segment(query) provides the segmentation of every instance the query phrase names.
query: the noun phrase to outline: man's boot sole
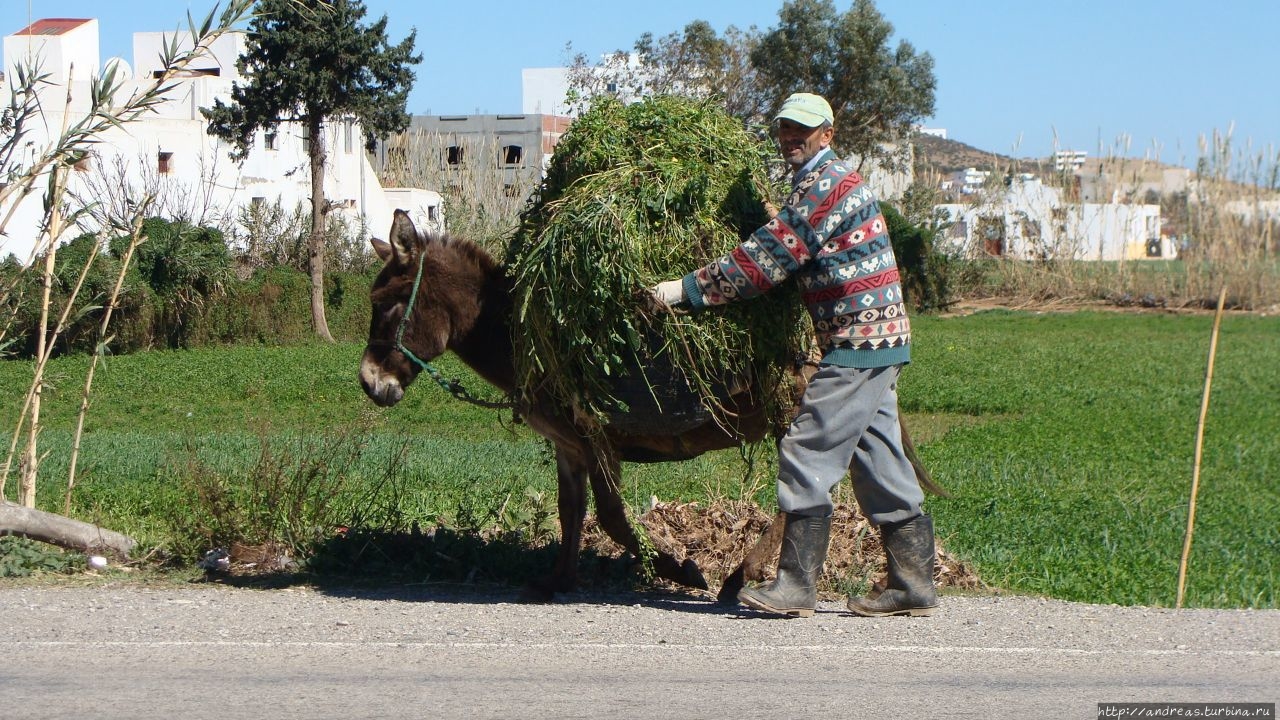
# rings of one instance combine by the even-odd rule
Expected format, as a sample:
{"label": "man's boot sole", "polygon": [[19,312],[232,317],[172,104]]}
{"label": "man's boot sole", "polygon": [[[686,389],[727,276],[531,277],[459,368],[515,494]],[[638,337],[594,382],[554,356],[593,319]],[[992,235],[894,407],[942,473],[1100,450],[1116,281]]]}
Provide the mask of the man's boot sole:
{"label": "man's boot sole", "polygon": [[815,612],[815,608],[790,608],[784,609],[775,607],[757,600],[740,596],[739,601],[750,608],[783,616],[803,618],[810,618],[814,616]]}
{"label": "man's boot sole", "polygon": [[904,608],[895,610],[883,611],[872,611],[856,608],[851,604],[846,606],[849,611],[854,614],[863,617],[887,617],[900,616],[923,617],[933,616],[938,606],[920,608]]}

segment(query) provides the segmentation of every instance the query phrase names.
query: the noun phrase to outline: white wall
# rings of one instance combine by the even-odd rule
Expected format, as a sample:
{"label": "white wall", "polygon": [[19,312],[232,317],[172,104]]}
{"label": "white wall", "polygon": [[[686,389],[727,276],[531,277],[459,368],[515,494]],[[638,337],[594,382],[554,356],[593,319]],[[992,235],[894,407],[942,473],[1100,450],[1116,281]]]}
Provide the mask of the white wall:
{"label": "white wall", "polygon": [[[206,133],[207,123],[199,111],[220,97],[227,101],[236,76],[235,57],[244,49],[244,35],[236,33],[215,43],[216,56],[195,61],[190,68],[197,71],[218,68],[219,74],[179,78],[167,101],[137,121],[120,128],[109,128],[98,137],[90,170],[70,174],[69,188],[82,195],[88,194],[94,176],[123,163],[128,178],[116,184],[133,186],[136,195],[148,183],[163,187],[171,207],[184,206],[192,215],[186,219],[225,228],[233,224],[242,209],[258,198],[266,202],[280,201],[287,210],[310,201],[310,177],[307,147],[301,126],[289,124],[279,126],[275,149],[268,149],[260,132],[245,161],[237,166],[228,157],[229,146]],[[384,233],[390,226],[392,209],[364,152],[362,129],[340,121],[327,124],[324,138],[328,154],[324,196],[338,207],[335,211],[357,222],[364,221],[370,233]],[[37,191],[20,202],[0,241],[0,257],[10,254],[29,263],[44,216],[40,192],[45,184],[37,183]],[[134,79],[127,81],[117,97],[121,101],[137,89],[150,84],[153,71],[162,67],[158,58],[166,33],[137,33],[134,40]],[[41,93],[46,114],[32,131],[33,152],[50,146],[49,134],[62,127],[67,78],[63,75]],[[97,50],[96,21],[91,44],[78,27],[74,34],[48,37],[40,48],[58,57],[67,57],[69,47]],[[82,118],[89,108],[90,82],[71,80],[71,122]],[[5,60],[28,43],[5,37]],[[161,153],[170,153],[168,175],[158,175]],[[89,228],[69,230],[60,240],[69,240]],[[0,96],[8,96],[8,87],[0,87]],[[0,218],[11,208],[0,208]]]}
{"label": "white wall", "polygon": [[1045,186],[1039,180],[1015,181],[1004,192],[975,203],[955,203],[939,205],[935,208],[946,212],[952,224],[945,237],[952,243],[954,250],[968,256],[979,256],[987,252],[983,231],[985,225],[996,223],[1004,232],[1004,256],[1021,259],[1053,258],[1089,261],[1111,261],[1149,259],[1148,243],[1154,239],[1159,243],[1161,260],[1176,257],[1177,249],[1173,242],[1160,236],[1160,207],[1156,205],[1109,203],[1068,204],[1063,202],[1059,190]]}
{"label": "white wall", "polygon": [[542,114],[567,116],[571,114],[570,109],[565,100],[569,88],[567,68],[561,67],[549,68],[525,68],[521,70],[522,82],[522,112],[526,114]]}

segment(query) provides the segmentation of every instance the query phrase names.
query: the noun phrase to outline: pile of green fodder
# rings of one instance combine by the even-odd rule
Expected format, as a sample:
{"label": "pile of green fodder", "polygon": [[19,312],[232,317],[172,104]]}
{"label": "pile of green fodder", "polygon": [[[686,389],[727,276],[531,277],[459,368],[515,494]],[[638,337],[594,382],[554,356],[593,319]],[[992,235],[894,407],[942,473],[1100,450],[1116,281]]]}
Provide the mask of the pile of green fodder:
{"label": "pile of green fodder", "polygon": [[786,366],[808,347],[811,331],[791,281],[761,297],[693,315],[656,312],[648,305],[646,289],[661,281],[677,279],[730,251],[769,219],[761,203],[769,191],[769,143],[744,129],[741,123],[710,102],[669,95],[625,106],[612,98],[598,101],[572,125],[556,147],[544,184],[525,209],[505,262],[514,282],[515,311],[513,324],[518,390],[527,397],[548,398],[579,411],[588,423],[622,423],[641,415],[658,415],[655,430],[679,433],[680,424],[662,423],[690,399],[713,416],[725,409],[715,400],[727,386],[744,377],[767,399],[781,397]]}

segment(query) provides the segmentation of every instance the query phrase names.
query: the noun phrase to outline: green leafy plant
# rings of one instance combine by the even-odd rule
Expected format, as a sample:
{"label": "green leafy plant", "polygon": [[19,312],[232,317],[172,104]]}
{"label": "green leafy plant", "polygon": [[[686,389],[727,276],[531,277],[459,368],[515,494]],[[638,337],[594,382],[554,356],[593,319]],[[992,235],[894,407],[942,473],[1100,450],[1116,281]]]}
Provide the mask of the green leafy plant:
{"label": "green leafy plant", "polygon": [[69,553],[45,544],[16,537],[0,537],[0,578],[9,577],[24,577],[41,573],[66,573],[83,566],[84,556],[74,553]]}
{"label": "green leafy plant", "polygon": [[[646,287],[684,275],[730,250],[768,220],[762,204],[770,189],[766,160],[772,151],[713,103],[668,95],[626,106],[612,98],[599,101],[572,125],[557,147],[544,184],[526,212],[505,263],[514,282],[516,366],[520,391],[531,396],[547,394],[565,407],[580,407],[602,424],[611,409],[627,408],[618,391],[619,383],[651,370],[656,379],[644,378],[650,386],[684,382],[707,407],[715,407],[714,389],[747,377],[767,396],[781,379],[780,369],[807,346],[809,336],[794,282],[755,301],[692,317],[646,313]],[[672,371],[654,368],[660,355]]]}

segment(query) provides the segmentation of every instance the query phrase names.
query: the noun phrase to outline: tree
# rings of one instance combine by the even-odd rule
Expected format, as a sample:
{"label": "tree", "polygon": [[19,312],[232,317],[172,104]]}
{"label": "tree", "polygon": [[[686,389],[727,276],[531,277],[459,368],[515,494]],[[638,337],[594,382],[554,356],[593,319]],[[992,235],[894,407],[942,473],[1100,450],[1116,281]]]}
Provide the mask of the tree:
{"label": "tree", "polygon": [[330,208],[323,191],[326,156],[323,130],[329,122],[356,121],[364,128],[371,148],[375,140],[406,129],[410,119],[404,107],[415,76],[409,66],[420,62],[422,56],[413,54],[416,30],[398,44],[390,45],[386,35],[387,16],[368,26],[360,24],[367,11],[361,0],[259,0],[254,18],[249,25],[246,52],[237,59],[237,69],[249,82],[233,86],[230,105],[217,100],[213,108],[201,110],[209,123],[207,132],[233,144],[232,159],[244,158],[258,130],[272,131],[285,121],[303,125],[309,141],[312,217],[308,251],[313,326],[318,336],[331,341],[324,310],[324,245],[326,216]]}
{"label": "tree", "polygon": [[836,130],[835,147],[844,152],[892,166],[898,157],[886,146],[909,136],[915,124],[933,113],[936,84],[932,57],[902,40],[892,50],[888,44],[894,28],[877,10],[873,0],[855,0],[849,10],[839,14],[832,0],[786,0],[779,11],[779,24],[763,33],[753,27],[744,31],[731,26],[720,37],[706,21],[691,21],[682,31],[657,38],[647,32],[636,41],[633,53],[617,51],[592,67],[580,53],[574,59],[569,72],[569,89],[584,101],[606,92],[626,100],[647,95],[673,94],[721,98],[728,112],[748,123],[767,123],[787,95],[801,90],[826,96],[834,109]]}
{"label": "tree", "polygon": [[779,12],[779,25],[765,33],[750,55],[758,74],[759,88],[771,98],[771,111],[775,111],[790,92],[804,91],[822,94],[831,103],[836,119],[835,147],[863,158],[885,158],[885,144],[908,137],[914,125],[934,112],[936,81],[933,72],[933,59],[927,52],[918,54],[910,43],[902,39],[892,51],[888,44],[894,28],[879,12],[872,0],[855,0],[850,10],[838,15],[832,0],[787,0]]}
{"label": "tree", "polygon": [[569,71],[569,87],[581,98],[586,99],[606,93],[626,98],[650,95],[677,94],[702,98],[719,97],[728,113],[749,122],[758,122],[766,108],[756,87],[755,72],[749,54],[761,36],[754,26],[744,31],[730,25],[721,38],[706,20],[694,20],[679,33],[674,32],[660,38],[646,32],[635,42],[632,54],[618,51],[607,56],[597,66],[591,66],[583,54],[575,55]]}

